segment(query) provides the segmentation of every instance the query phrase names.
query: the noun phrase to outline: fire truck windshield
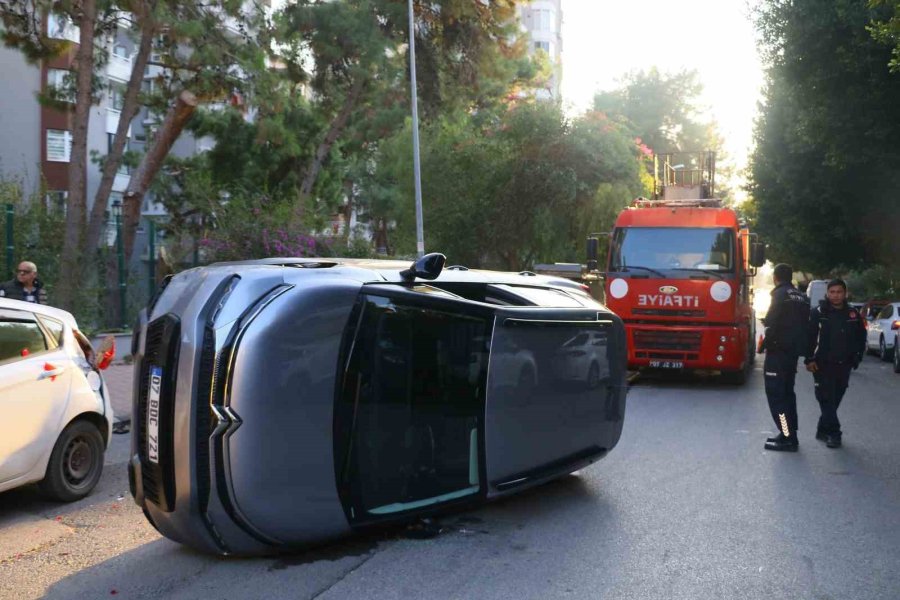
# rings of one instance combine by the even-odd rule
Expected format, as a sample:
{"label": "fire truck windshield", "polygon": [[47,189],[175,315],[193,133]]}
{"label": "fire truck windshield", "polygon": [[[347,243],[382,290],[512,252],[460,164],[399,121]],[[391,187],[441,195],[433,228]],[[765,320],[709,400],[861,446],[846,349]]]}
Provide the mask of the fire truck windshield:
{"label": "fire truck windshield", "polygon": [[734,271],[735,236],[733,230],[726,228],[639,227],[616,228],[612,240],[609,270],[613,272],[627,271],[630,267],[646,271],[696,271],[714,274]]}

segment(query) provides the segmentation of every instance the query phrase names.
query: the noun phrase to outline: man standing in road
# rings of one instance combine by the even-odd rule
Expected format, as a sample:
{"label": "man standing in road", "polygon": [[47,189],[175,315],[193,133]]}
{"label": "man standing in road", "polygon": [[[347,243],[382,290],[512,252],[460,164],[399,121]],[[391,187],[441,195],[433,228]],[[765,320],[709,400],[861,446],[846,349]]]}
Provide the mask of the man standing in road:
{"label": "man standing in road", "polygon": [[18,266],[16,272],[16,277],[12,280],[0,283],[0,297],[4,297],[18,300],[47,305],[46,293],[41,282],[37,278],[37,267],[33,262],[23,261]]}
{"label": "man standing in road", "polygon": [[808,298],[792,285],[792,267],[783,263],[775,266],[773,276],[775,287],[771,293],[772,298],[769,310],[763,321],[765,328],[764,342],[760,350],[766,353],[764,364],[765,390],[771,414],[779,431],[778,435],[766,440],[765,449],[777,451],[797,451],[798,445],[796,434],[798,423],[794,386],[798,360],[806,346],[805,329],[810,312]]}
{"label": "man standing in road", "polygon": [[816,433],[816,439],[823,440],[828,448],[839,448],[842,444],[842,433],[837,415],[837,410],[849,383],[850,371],[858,368],[866,349],[866,331],[860,312],[846,303],[847,291],[846,283],[840,279],[834,279],[828,283],[826,298],[809,314],[805,360],[806,368],[814,375],[816,400],[820,403],[821,412]]}

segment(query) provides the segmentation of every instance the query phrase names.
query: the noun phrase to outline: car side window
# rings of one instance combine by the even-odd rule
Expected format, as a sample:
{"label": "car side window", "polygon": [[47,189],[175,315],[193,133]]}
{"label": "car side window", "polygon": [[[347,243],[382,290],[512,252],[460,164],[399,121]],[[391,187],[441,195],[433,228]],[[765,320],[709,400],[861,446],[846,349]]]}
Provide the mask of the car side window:
{"label": "car side window", "polygon": [[64,330],[62,322],[52,318],[44,316],[38,316],[38,318],[43,325],[50,337],[51,346],[54,347],[62,346],[63,342],[63,332]]}
{"label": "car side window", "polygon": [[884,319],[888,319],[892,317],[894,308],[891,304],[884,307],[884,308],[878,316],[877,319],[881,320]]}
{"label": "car side window", "polygon": [[47,340],[37,322],[33,321],[2,319],[0,323],[0,363],[12,362],[31,354],[48,350]]}

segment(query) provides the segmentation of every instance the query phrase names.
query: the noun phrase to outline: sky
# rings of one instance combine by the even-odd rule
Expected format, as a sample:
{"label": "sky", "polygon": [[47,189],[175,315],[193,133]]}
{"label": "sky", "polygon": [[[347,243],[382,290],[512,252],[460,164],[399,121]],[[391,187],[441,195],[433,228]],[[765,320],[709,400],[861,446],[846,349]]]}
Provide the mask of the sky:
{"label": "sky", "polygon": [[752,130],[764,77],[756,49],[755,34],[746,0],[563,0],[562,51],[563,74],[561,88],[564,103],[570,113],[578,113],[589,107],[595,91],[615,88],[619,79],[627,72],[656,66],[663,71],[675,71],[685,68],[697,70],[705,89],[701,101],[718,122],[724,138],[725,149],[738,169],[744,169],[752,144]]}

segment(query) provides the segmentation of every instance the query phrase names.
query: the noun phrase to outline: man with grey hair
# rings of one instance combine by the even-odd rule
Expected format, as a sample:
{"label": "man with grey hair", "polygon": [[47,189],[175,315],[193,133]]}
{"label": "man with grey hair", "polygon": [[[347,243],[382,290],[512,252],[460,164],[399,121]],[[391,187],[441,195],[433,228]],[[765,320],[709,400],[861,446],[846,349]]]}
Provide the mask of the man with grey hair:
{"label": "man with grey hair", "polygon": [[22,261],[18,266],[15,272],[16,276],[14,279],[0,283],[0,297],[4,297],[18,300],[47,305],[47,297],[46,292],[42,284],[37,278],[37,268],[34,262],[26,261]]}

